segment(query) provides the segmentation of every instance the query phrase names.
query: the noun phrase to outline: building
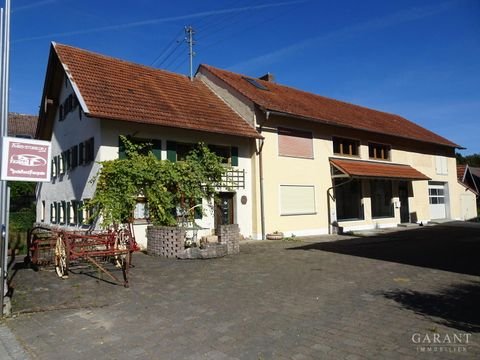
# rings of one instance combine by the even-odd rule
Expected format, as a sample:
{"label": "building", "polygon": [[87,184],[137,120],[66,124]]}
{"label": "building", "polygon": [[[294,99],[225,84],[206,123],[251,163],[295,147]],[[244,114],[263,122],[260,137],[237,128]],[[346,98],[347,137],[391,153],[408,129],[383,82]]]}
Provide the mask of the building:
{"label": "building", "polygon": [[[54,159],[52,182],[39,185],[38,193],[37,220],[62,226],[83,227],[86,215],[80,211],[82,202],[94,195],[95,185],[88,181],[97,173],[100,161],[122,157],[119,135],[128,135],[134,139],[148,139],[154,152],[159,158],[174,161],[180,160],[192,145],[201,141],[211,145],[233,167],[234,190],[221,192],[221,206],[202,200],[211,208],[198,222],[206,235],[218,223],[238,222],[242,236],[257,239],[264,238],[266,233],[277,231],[298,235],[325,234],[332,230],[332,224],[350,230],[396,226],[400,223],[430,221],[434,219],[462,219],[459,198],[461,185],[457,182],[455,152],[458,145],[401,117],[320,96],[277,84],[270,75],[257,79],[201,64],[192,82],[185,76],[143,66],[67,46],[53,43],[51,47],[36,138],[51,140]],[[144,234],[148,219],[144,217],[144,199],[139,199],[135,215],[137,239],[145,246]]]}
{"label": "building", "polygon": [[468,165],[457,165],[457,170],[458,182],[464,187],[464,191],[460,195],[461,217],[465,220],[476,218],[478,215],[478,210],[480,207],[480,168],[471,167]]}
{"label": "building", "polygon": [[8,120],[8,136],[12,137],[29,138],[34,138],[37,126],[37,116],[17,113],[9,113]]}

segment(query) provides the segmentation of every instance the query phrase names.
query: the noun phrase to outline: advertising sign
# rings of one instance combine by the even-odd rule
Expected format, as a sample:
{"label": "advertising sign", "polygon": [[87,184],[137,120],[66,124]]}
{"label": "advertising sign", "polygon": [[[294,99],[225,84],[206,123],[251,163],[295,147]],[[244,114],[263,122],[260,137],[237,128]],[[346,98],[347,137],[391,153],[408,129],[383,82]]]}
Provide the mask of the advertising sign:
{"label": "advertising sign", "polygon": [[50,142],[45,141],[8,137],[4,137],[1,157],[2,161],[1,168],[1,180],[7,180],[24,181],[43,182],[50,181],[51,163],[51,146]]}

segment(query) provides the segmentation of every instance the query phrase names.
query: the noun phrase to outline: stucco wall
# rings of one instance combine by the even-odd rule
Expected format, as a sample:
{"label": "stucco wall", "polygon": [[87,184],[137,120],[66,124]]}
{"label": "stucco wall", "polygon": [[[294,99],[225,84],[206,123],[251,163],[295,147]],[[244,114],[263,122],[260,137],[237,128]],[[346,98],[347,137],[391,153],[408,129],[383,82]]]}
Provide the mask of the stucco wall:
{"label": "stucco wall", "polygon": [[[453,219],[460,219],[460,193],[457,185],[455,160],[453,150],[443,147],[390,137],[380,134],[368,133],[353,129],[342,128],[296,119],[272,115],[266,121],[257,115],[257,119],[264,124],[262,134],[265,138],[263,153],[265,213],[266,232],[281,231],[287,234],[304,235],[323,234],[328,232],[328,220],[327,189],[332,186],[329,157],[342,157],[333,153],[332,137],[337,136],[360,140],[359,156],[346,158],[370,161],[368,151],[368,142],[377,142],[392,145],[390,161],[384,161],[388,163],[408,164],[428,176],[434,181],[447,183],[449,196],[447,216]],[[280,185],[315,185],[315,214],[286,216],[280,214]],[[278,126],[301,130],[313,131],[314,159],[291,158],[278,155],[278,139],[277,130]],[[368,180],[364,180],[362,184],[364,220],[339,222],[347,230],[353,230],[396,226],[400,221],[400,206],[398,194],[398,181],[393,181],[393,189],[394,217],[372,219]],[[409,197],[409,212],[414,213],[417,222],[427,222],[431,219],[428,192],[428,181],[412,181],[412,192]],[[448,174],[438,175],[435,168],[435,156],[447,156]],[[331,218],[335,220],[335,203],[331,201]]]}
{"label": "stucco wall", "polygon": [[[102,132],[102,146],[100,150],[100,159],[105,160],[118,158],[118,140],[120,135],[130,135],[137,138],[154,139],[161,140],[161,159],[167,159],[167,141],[175,141],[181,143],[195,143],[202,142],[209,144],[235,146],[239,148],[238,165],[237,169],[245,169],[245,189],[235,189],[234,208],[235,222],[239,224],[241,234],[245,237],[252,237],[252,182],[252,158],[254,151],[254,140],[232,136],[200,132],[188,130],[162,127],[145,124],[138,124],[120,121],[104,120],[101,122]],[[213,203],[204,199],[203,203],[205,212],[203,218],[195,221],[204,229],[199,231],[197,236],[210,235],[214,227]],[[136,226],[135,233],[138,243],[142,246],[146,246],[146,224]],[[247,196],[247,204],[242,204],[240,200],[242,196]],[[220,189],[226,192],[227,189]]]}
{"label": "stucco wall", "polygon": [[[42,215],[42,201],[45,201],[45,222],[50,223],[50,204],[54,201],[63,201],[80,200],[92,197],[94,192],[94,185],[88,181],[98,172],[99,166],[96,162],[100,160],[99,146],[101,139],[101,129],[99,120],[86,117],[84,113],[80,117],[80,104],[73,111],[68,113],[63,121],[59,121],[59,110],[57,109],[53,126],[53,132],[51,140],[52,146],[52,157],[56,156],[69,149],[73,146],[85,141],[92,137],[94,138],[94,154],[95,160],[85,165],[80,165],[62,175],[57,176],[51,182],[39,183],[37,187],[37,222],[40,222]],[[61,105],[69,95],[73,93],[73,89],[68,81],[63,81],[59,99]]]}

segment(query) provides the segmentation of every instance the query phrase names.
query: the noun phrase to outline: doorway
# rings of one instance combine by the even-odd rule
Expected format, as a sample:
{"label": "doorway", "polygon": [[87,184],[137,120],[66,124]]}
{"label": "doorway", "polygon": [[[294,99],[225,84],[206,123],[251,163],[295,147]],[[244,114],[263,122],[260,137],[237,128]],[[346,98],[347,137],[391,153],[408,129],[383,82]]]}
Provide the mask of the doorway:
{"label": "doorway", "polygon": [[215,203],[215,209],[214,213],[215,223],[215,228],[218,228],[219,225],[227,225],[234,224],[234,197],[235,193],[229,192],[220,192],[217,196]]}

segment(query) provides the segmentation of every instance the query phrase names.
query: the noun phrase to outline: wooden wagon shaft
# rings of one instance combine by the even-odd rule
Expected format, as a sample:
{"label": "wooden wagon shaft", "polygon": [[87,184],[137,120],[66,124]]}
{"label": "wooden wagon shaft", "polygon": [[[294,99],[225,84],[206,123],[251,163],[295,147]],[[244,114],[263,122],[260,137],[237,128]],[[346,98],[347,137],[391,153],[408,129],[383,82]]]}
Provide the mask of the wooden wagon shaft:
{"label": "wooden wagon shaft", "polygon": [[89,256],[85,256],[86,259],[96,266],[96,267],[107,275],[115,281],[115,282],[120,283],[121,283],[121,281],[107,270],[98,262],[93,258]]}

